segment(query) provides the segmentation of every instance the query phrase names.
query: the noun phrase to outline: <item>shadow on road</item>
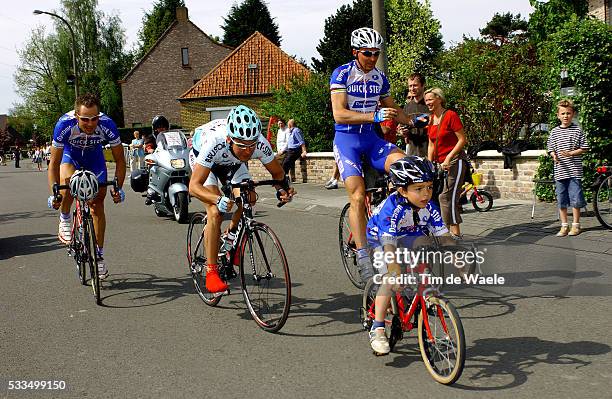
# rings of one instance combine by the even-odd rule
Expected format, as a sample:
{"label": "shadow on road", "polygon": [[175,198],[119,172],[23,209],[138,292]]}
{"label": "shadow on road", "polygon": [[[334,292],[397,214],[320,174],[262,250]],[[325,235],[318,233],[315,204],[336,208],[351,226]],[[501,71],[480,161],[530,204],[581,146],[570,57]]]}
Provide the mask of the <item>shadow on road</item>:
{"label": "shadow on road", "polygon": [[9,259],[16,256],[21,256],[56,250],[61,247],[56,236],[47,234],[36,234],[32,235],[23,235],[10,237],[0,238],[0,260]]}
{"label": "shadow on road", "polygon": [[0,223],[12,222],[18,220],[23,221],[24,219],[39,218],[54,215],[53,211],[49,210],[50,211],[38,211],[16,212],[4,214],[0,214]]}
{"label": "shadow on road", "polygon": [[158,305],[189,295],[195,295],[191,277],[187,276],[179,278],[173,277],[159,277],[153,274],[137,273],[125,273],[123,274],[112,274],[103,284],[102,297],[103,305],[110,308],[131,308]]}

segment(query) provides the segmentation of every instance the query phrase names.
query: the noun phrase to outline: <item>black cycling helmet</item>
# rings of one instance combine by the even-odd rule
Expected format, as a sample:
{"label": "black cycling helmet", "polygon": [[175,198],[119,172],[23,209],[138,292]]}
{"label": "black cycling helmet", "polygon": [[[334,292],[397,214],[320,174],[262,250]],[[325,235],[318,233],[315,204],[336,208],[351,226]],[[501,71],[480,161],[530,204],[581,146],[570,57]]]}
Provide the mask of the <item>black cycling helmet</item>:
{"label": "black cycling helmet", "polygon": [[152,123],[152,129],[154,132],[158,129],[162,128],[169,129],[169,123],[167,119],[162,115],[157,115],[153,118]]}
{"label": "black cycling helmet", "polygon": [[435,178],[435,168],[431,161],[418,156],[407,156],[400,159],[391,164],[389,174],[392,184],[396,187],[405,187],[414,183],[433,182]]}

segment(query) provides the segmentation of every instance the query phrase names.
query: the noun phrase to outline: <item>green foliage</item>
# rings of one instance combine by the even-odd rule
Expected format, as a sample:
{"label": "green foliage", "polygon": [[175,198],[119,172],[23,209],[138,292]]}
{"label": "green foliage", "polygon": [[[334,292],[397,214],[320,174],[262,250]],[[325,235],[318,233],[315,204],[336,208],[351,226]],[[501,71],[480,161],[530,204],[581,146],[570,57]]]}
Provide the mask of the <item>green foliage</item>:
{"label": "green foliage", "polygon": [[287,120],[293,118],[298,126],[303,130],[305,139],[309,152],[331,151],[334,133],[334,122],[329,91],[328,74],[313,73],[309,77],[297,76],[292,79],[288,87],[283,87],[274,90],[273,99],[262,104],[262,109],[266,117],[276,116]]}
{"label": "green foliage", "polygon": [[[525,40],[517,40],[500,45],[482,40],[467,39],[456,47],[448,51],[441,60],[441,69],[450,72],[447,80],[439,82],[446,91],[448,105],[458,111],[464,125],[469,145],[477,144],[487,140],[495,141],[500,145],[506,145],[518,138],[522,128],[541,121],[542,115],[548,111],[547,99],[540,90],[542,71],[535,47]],[[528,140],[532,133],[528,128],[524,138]]]}
{"label": "green foliage", "polygon": [[422,72],[426,77],[434,73],[433,61],[442,50],[443,46],[439,31],[441,26],[438,20],[434,18],[430,6],[429,0],[422,1],[414,0],[385,0],[388,37],[388,44],[387,48],[389,64],[387,73],[391,84],[392,95],[395,99],[404,98],[407,91],[407,77],[414,72]]}
{"label": "green foliage", "polygon": [[317,46],[317,51],[321,55],[321,59],[312,58],[312,65],[317,72],[330,74],[337,67],[350,61],[353,57],[350,42],[350,36],[352,31],[360,27],[368,27],[372,26],[372,6],[370,0],[355,0],[352,4],[340,6],[336,13],[325,20],[324,35]]}
{"label": "green foliage", "polygon": [[185,0],[157,0],[153,5],[153,9],[145,14],[142,19],[142,26],[138,33],[139,42],[139,46],[135,54],[135,59],[138,60],[144,56],[163,33],[176,19],[176,7],[185,7]]}
{"label": "green foliage", "polygon": [[563,24],[572,18],[583,18],[587,15],[588,9],[588,0],[550,0],[545,3],[539,0],[530,0],[530,4],[534,8],[534,12],[530,16],[528,24],[528,33],[533,43],[543,43],[547,41],[549,36],[561,28]]}
{"label": "green foliage", "polygon": [[261,0],[245,0],[239,5],[234,4],[231,8],[228,16],[224,18],[224,24],[222,28],[224,32],[223,43],[233,47],[237,47],[256,31],[258,31],[278,46],[280,46],[281,40],[277,25],[271,15],[265,2]]}
{"label": "green foliage", "polygon": [[515,37],[523,35],[528,29],[528,22],[520,18],[520,14],[516,15],[509,13],[501,14],[495,13],[494,17],[487,24],[484,29],[480,29],[481,36],[485,37],[494,42],[501,44],[511,41]]}

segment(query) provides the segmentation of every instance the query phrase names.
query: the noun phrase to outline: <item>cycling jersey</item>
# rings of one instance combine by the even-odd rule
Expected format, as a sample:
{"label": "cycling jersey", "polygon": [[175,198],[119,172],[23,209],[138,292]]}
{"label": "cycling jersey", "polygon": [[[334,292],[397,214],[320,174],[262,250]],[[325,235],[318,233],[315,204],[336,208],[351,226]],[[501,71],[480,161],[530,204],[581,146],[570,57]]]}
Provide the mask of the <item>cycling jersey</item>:
{"label": "cycling jersey", "polygon": [[204,141],[204,137],[209,134],[219,131],[226,131],[226,119],[216,119],[207,123],[196,128],[192,137],[192,147],[194,150],[196,157],[199,154],[201,146]]}
{"label": "cycling jersey", "polygon": [[[211,170],[209,176],[204,185],[217,185],[220,179],[222,184],[229,180],[235,183],[251,178],[245,163],[235,157],[231,150],[231,143],[227,143],[226,121],[223,119],[216,123],[211,125],[212,130],[203,129],[201,135],[203,135],[203,141],[200,146],[199,154],[195,160],[194,167],[196,163]],[[274,155],[270,144],[265,137],[260,135],[251,159],[259,159],[265,165],[274,160]]]}
{"label": "cycling jersey", "polygon": [[74,110],[62,115],[56,124],[53,135],[52,146],[58,148],[63,148],[63,154],[61,163],[69,163],[75,166],[76,169],[84,168],[93,172],[97,176],[99,181],[104,182],[107,180],[106,169],[106,164],[102,149],[102,143],[106,141],[112,146],[116,146],[121,145],[120,135],[114,122],[106,114],[101,114],[96,128],[92,134],[87,134],[81,131]]}
{"label": "cycling jersey", "polygon": [[[335,69],[330,80],[330,89],[332,94],[337,93],[347,93],[348,110],[363,113],[376,112],[379,100],[389,96],[390,86],[387,78],[384,73],[376,68],[367,73],[363,72],[360,68],[354,60]],[[365,134],[374,132],[373,123],[355,124],[343,124],[335,123],[335,132],[346,133]]]}
{"label": "cycling jersey", "polygon": [[394,192],[386,199],[374,209],[373,214],[367,224],[366,233],[369,245],[376,247],[388,244],[396,245],[399,239],[412,237],[423,236],[428,232],[436,236],[441,236],[449,231],[444,224],[438,206],[431,200],[426,207],[418,210],[418,225],[415,225],[414,211],[405,198],[401,196],[398,192]]}

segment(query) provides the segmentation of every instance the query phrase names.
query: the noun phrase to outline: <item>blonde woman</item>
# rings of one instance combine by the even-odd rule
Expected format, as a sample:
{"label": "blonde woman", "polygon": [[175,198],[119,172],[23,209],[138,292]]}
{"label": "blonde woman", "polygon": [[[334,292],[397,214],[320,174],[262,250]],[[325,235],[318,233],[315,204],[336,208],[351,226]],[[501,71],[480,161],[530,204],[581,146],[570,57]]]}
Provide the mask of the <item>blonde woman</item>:
{"label": "blonde woman", "polygon": [[448,228],[453,239],[462,239],[460,227],[461,220],[459,199],[461,190],[468,168],[466,155],[463,149],[466,143],[466,138],[462,123],[457,113],[445,108],[446,102],[443,92],[440,88],[433,88],[425,92],[425,102],[431,115],[427,130],[429,142],[428,151],[428,159],[440,165],[442,169],[448,172],[439,198],[443,221]]}
{"label": "blonde woman", "polygon": [[130,168],[132,172],[138,169],[142,169],[144,166],[144,155],[145,157],[143,146],[143,141],[140,137],[140,131],[134,131],[134,138],[131,143],[131,157]]}

